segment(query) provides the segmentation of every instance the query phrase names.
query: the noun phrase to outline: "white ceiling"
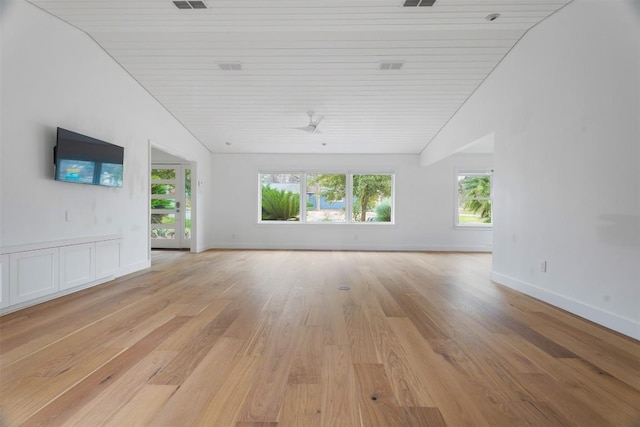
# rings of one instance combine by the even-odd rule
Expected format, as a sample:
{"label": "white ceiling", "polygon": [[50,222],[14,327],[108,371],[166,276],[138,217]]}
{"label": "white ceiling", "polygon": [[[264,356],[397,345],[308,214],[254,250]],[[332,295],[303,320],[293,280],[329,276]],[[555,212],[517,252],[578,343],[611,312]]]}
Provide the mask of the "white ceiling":
{"label": "white ceiling", "polygon": [[[207,0],[204,10],[178,10],[170,0],[30,0],[35,4],[89,34],[212,152],[261,153],[419,153],[527,30],[556,11],[571,0],[437,0],[433,7],[402,7],[402,0]],[[309,109],[324,117],[315,135],[291,128],[307,126]],[[402,70],[379,71],[381,61],[402,61]],[[240,63],[242,71],[222,71],[219,64]],[[484,18],[493,12],[502,14],[493,23]]]}

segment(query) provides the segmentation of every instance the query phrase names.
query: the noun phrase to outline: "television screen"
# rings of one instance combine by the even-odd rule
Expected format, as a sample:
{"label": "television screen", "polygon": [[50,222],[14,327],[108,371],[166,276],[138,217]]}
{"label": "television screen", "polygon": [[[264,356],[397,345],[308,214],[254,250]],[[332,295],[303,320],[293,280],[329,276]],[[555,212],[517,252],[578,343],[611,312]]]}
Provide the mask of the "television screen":
{"label": "television screen", "polygon": [[123,164],[102,163],[100,167],[100,175],[99,184],[102,185],[109,186],[122,187]]}
{"label": "television screen", "polygon": [[56,179],[64,181],[76,182],[88,184],[93,184],[95,166],[95,162],[65,159],[60,159],[58,163]]}
{"label": "television screen", "polygon": [[56,166],[55,179],[60,181],[116,187],[122,187],[123,179],[123,168],[124,148],[119,146],[102,141],[64,129],[58,127],[57,136],[57,143],[54,149],[54,162]]}

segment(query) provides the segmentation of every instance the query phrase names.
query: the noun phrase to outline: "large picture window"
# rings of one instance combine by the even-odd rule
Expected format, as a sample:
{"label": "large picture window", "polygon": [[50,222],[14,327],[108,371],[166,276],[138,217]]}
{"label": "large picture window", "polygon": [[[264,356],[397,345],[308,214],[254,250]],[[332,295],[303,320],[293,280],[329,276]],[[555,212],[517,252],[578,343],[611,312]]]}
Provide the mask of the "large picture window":
{"label": "large picture window", "polygon": [[393,223],[393,174],[385,173],[363,174],[327,173],[274,172],[259,174],[260,191],[259,218],[261,222],[341,223]]}
{"label": "large picture window", "polygon": [[456,187],[457,191],[456,225],[466,227],[488,227],[492,226],[492,173],[484,171],[470,171],[457,173],[457,183]]}

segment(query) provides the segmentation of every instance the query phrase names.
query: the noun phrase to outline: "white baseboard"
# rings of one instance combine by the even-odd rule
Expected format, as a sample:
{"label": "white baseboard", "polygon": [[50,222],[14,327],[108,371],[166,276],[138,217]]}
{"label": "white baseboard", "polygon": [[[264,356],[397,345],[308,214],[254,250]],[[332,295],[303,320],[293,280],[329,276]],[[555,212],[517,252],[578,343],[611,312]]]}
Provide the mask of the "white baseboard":
{"label": "white baseboard", "polygon": [[144,261],[133,264],[128,265],[121,268],[119,270],[116,276],[117,277],[125,276],[125,275],[133,273],[150,267],[151,265],[151,261],[149,260],[145,260],[147,261]]}
{"label": "white baseboard", "polygon": [[620,333],[626,335],[635,339],[640,340],[640,322],[619,316],[615,314],[589,305],[571,298],[561,295],[509,276],[493,271],[490,278],[495,282],[513,289],[562,309]]}
{"label": "white baseboard", "polygon": [[218,243],[206,249],[235,249],[258,250],[327,250],[366,251],[402,251],[449,252],[485,252],[490,253],[493,248],[485,246],[458,246],[436,245],[400,245],[378,244],[338,244],[324,245],[311,243],[309,244],[290,244],[246,243]]}
{"label": "white baseboard", "polygon": [[126,266],[118,271],[117,275],[104,277],[82,285],[60,291],[24,302],[6,307],[0,308],[0,315],[6,314],[32,306],[58,298],[108,282],[118,277],[124,276],[150,267],[152,261],[148,260]]}
{"label": "white baseboard", "polygon": [[4,315],[10,313],[48,301],[64,296],[72,294],[82,290],[88,289],[110,281],[114,279],[114,276],[107,276],[82,285],[60,291],[47,295],[0,309],[0,315]]}

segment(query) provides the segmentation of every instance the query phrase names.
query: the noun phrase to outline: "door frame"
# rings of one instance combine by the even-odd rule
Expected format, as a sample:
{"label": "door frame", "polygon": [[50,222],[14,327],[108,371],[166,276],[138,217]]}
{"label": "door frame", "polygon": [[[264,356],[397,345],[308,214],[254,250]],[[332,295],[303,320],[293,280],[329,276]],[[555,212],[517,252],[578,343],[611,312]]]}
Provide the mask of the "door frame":
{"label": "door frame", "polygon": [[[152,153],[153,148],[180,160],[172,163],[179,163],[184,165],[191,170],[191,236],[189,248],[190,252],[196,253],[198,245],[197,240],[198,215],[197,214],[199,181],[197,174],[197,162],[189,159],[188,157],[178,152],[173,149],[157,143],[149,139],[148,142],[148,166],[145,180],[147,196],[146,201],[147,209],[146,232],[148,255],[148,260],[151,261],[151,226],[150,222],[151,214],[151,172],[153,160]],[[171,163],[171,162],[162,161],[162,163]]]}
{"label": "door frame", "polygon": [[[159,199],[174,199],[176,206],[172,208],[156,210],[151,209],[151,214],[174,215],[174,223],[166,227],[167,230],[173,230],[174,234],[173,238],[157,239],[152,239],[152,247],[156,249],[177,249],[175,250],[190,248],[190,239],[185,239],[186,205],[186,185],[185,174],[187,170],[190,170],[190,164],[163,161],[161,162],[152,162],[152,169],[160,169],[173,170],[176,178],[170,179],[155,180],[151,179],[150,183],[153,188],[154,183],[159,184],[173,184],[175,187],[175,192],[171,195],[157,195],[151,194],[150,200]],[[152,221],[150,224],[151,230],[155,229]],[[166,228],[161,226],[155,228],[160,229]]]}

